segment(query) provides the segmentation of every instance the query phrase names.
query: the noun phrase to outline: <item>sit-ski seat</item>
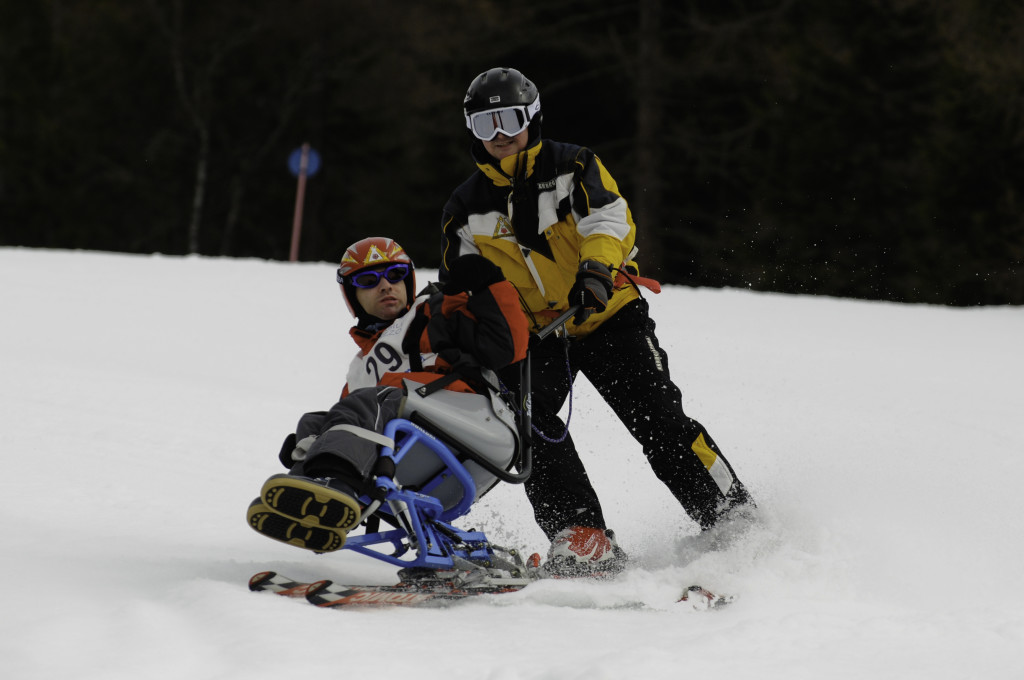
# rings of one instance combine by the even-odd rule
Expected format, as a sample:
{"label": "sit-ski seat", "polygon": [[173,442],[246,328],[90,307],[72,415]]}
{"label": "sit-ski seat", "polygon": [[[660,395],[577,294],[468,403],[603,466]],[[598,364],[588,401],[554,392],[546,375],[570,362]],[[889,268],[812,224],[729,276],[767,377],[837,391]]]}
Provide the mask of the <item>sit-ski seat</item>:
{"label": "sit-ski seat", "polygon": [[[422,397],[416,390],[421,384],[405,379],[405,396],[398,415],[419,426],[446,444],[459,459],[471,477],[476,488],[473,503],[495,485],[499,478],[488,467],[503,471],[510,470],[519,455],[519,438],[515,417],[508,405],[496,394],[483,395],[441,389]],[[413,488],[438,499],[446,510],[458,504],[464,495],[462,485],[453,475],[445,474],[445,465],[430,449],[418,443],[399,463],[395,475],[395,480],[400,486]]]}

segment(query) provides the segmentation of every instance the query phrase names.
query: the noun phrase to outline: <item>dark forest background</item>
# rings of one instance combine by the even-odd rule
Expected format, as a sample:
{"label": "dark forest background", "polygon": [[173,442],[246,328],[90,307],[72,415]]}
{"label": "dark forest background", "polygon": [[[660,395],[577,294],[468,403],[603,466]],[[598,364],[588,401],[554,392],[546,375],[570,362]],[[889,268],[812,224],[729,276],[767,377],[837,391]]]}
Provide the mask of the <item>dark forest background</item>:
{"label": "dark forest background", "polygon": [[632,206],[640,231],[642,272],[668,283],[960,305],[1024,303],[1024,4],[1016,0],[681,0],[501,2],[493,0],[0,0],[0,245],[288,259],[296,187],[287,156],[306,141],[322,156],[322,168],[307,184],[301,260],[336,260],[348,243],[368,235],[395,236],[424,268],[438,263],[441,209],[452,189],[473,170],[460,102],[471,78],[491,66],[515,66],[539,85],[545,114],[544,137],[591,146],[602,158]]}

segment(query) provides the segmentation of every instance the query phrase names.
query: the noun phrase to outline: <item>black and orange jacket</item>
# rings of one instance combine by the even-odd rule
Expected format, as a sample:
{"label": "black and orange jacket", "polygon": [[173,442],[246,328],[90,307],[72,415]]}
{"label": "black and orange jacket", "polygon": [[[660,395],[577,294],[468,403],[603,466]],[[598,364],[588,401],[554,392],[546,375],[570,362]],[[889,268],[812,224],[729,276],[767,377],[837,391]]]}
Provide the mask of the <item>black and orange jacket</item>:
{"label": "black and orange jacket", "polygon": [[[456,370],[471,373],[474,368],[497,370],[524,359],[528,343],[528,322],[520,308],[517,292],[509,281],[499,281],[473,294],[463,292],[452,296],[437,292],[418,295],[408,311],[385,328],[373,331],[353,326],[349,333],[361,349],[350,365],[343,396],[358,388],[380,385],[400,386],[405,378],[420,383],[430,383]],[[460,379],[446,385],[446,389],[469,392],[478,391],[466,380]]]}

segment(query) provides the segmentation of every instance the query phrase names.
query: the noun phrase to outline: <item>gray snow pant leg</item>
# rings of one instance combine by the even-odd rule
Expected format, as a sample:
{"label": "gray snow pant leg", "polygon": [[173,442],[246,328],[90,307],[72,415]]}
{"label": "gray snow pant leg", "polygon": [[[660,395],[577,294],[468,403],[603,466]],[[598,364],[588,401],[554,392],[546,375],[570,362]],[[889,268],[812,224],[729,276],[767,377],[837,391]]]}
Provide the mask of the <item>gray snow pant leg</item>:
{"label": "gray snow pant leg", "polygon": [[344,462],[346,468],[350,467],[354,476],[360,481],[368,479],[372,473],[379,455],[379,444],[349,430],[331,430],[337,425],[351,425],[378,433],[382,433],[386,424],[397,416],[403,396],[402,390],[394,387],[370,387],[355,390],[335,404],[328,412],[315,412],[302,415],[296,429],[296,437],[300,442],[308,436],[315,436],[316,440],[308,447],[305,457],[291,468],[291,474],[310,476],[309,471],[324,467],[338,467],[338,461],[324,461],[323,456],[331,456]]}

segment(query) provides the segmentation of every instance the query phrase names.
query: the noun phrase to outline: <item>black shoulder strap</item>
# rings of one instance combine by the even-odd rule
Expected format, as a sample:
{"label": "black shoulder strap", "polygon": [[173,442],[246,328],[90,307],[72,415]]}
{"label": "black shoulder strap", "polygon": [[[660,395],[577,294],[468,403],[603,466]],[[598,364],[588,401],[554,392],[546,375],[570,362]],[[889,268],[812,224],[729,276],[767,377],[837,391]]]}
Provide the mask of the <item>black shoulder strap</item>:
{"label": "black shoulder strap", "polygon": [[423,311],[423,305],[416,309],[416,316],[410,324],[402,341],[402,350],[409,358],[411,370],[415,372],[422,371],[423,369],[419,347],[420,339],[429,321],[429,319]]}

